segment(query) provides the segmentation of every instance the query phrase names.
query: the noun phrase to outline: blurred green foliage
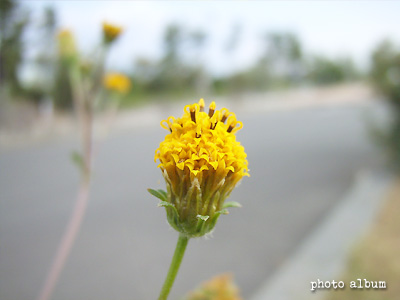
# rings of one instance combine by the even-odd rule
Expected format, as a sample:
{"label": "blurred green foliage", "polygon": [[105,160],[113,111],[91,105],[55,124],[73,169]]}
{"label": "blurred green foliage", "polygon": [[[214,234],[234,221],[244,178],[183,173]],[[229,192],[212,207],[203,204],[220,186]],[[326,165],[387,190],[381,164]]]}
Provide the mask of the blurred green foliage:
{"label": "blurred green foliage", "polygon": [[319,56],[313,58],[310,64],[310,69],[308,75],[308,79],[312,82],[319,84],[327,84],[348,81],[358,79],[362,76],[357,70],[353,62],[350,58],[339,58],[334,60]]}
{"label": "blurred green foliage", "polygon": [[372,55],[372,63],[371,78],[373,83],[379,92],[380,91],[390,101],[395,109],[400,110],[400,49],[396,49],[393,43],[387,40],[379,44],[375,50]]}
{"label": "blurred green foliage", "polygon": [[372,55],[372,65],[370,77],[378,92],[382,94],[388,102],[391,108],[392,116],[391,122],[385,131],[379,133],[379,140],[383,146],[387,149],[391,165],[396,171],[400,173],[400,48],[396,48],[394,44],[389,41],[382,41],[375,50]]}
{"label": "blurred green foliage", "polygon": [[18,76],[18,69],[22,61],[23,53],[23,34],[29,22],[29,15],[27,11],[23,10],[17,2],[12,0],[1,0],[0,3],[0,87],[3,88],[9,89],[12,94],[16,94],[21,93],[22,90],[20,80]]}
{"label": "blurred green foliage", "polygon": [[176,24],[171,24],[164,30],[163,45],[164,54],[159,61],[155,61],[145,58],[138,58],[135,63],[133,74],[133,79],[134,85],[141,85],[141,92],[152,94],[170,94],[177,95],[195,91],[202,88],[203,82],[208,75],[204,71],[201,61],[201,51],[207,38],[206,33],[199,31],[186,31],[183,27]]}
{"label": "blurred green foliage", "polygon": [[73,99],[71,82],[70,77],[68,71],[68,65],[63,59],[58,59],[55,64],[55,75],[54,82],[53,99],[55,106],[59,109],[73,109]]}
{"label": "blurred green foliage", "polygon": [[39,104],[46,99],[47,101],[51,98],[56,99],[55,94],[58,89],[56,89],[57,80],[55,76],[56,68],[55,43],[56,25],[57,27],[56,18],[56,14],[53,8],[47,6],[43,12],[39,24],[36,25],[38,36],[35,42],[35,53],[29,64],[34,67],[36,71],[36,75],[33,80],[23,86],[23,93],[25,97],[33,101],[34,103]]}
{"label": "blurred green foliage", "polygon": [[[334,59],[309,53],[304,48],[300,37],[296,33],[283,31],[264,32],[260,37],[260,55],[253,65],[224,75],[214,76],[205,68],[206,56],[210,40],[208,33],[197,29],[188,28],[181,24],[171,24],[164,29],[162,40],[162,54],[160,58],[140,57],[135,60],[132,68],[128,70],[132,83],[132,91],[121,101],[123,106],[135,105],[149,101],[166,101],[188,97],[206,97],[211,94],[216,95],[228,95],[233,99],[237,99],[249,92],[262,92],[272,89],[293,87],[301,85],[311,85],[332,84],[359,79],[360,73],[350,58],[342,58]],[[41,27],[29,21],[28,14],[23,8],[23,3],[17,4],[16,0],[1,0],[1,40],[2,54],[0,58],[0,83],[12,86],[14,91],[37,103],[45,99],[52,99],[55,107],[63,110],[73,108],[71,86],[66,70],[66,66],[61,54],[57,49],[57,14],[52,8],[46,8],[41,15]],[[24,61],[23,32],[29,25],[36,33],[34,67],[36,75],[34,80],[23,86],[20,82],[18,71]],[[235,51],[243,42],[241,24],[234,24],[222,45],[222,49],[226,54],[226,59],[233,61]]]}

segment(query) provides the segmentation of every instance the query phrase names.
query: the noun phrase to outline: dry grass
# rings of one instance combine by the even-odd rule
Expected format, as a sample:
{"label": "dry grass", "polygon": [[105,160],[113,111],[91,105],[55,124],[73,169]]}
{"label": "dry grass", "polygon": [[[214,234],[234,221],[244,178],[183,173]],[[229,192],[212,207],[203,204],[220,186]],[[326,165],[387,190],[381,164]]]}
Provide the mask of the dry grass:
{"label": "dry grass", "polygon": [[[326,299],[331,300],[348,300],[352,299],[375,300],[398,300],[400,293],[400,180],[397,180],[387,196],[387,200],[375,223],[373,225],[369,233],[354,250],[349,260],[348,266],[344,275],[340,277],[346,285],[345,289],[330,291]],[[377,289],[349,289],[349,282],[359,278],[371,281],[386,281],[387,290]]]}

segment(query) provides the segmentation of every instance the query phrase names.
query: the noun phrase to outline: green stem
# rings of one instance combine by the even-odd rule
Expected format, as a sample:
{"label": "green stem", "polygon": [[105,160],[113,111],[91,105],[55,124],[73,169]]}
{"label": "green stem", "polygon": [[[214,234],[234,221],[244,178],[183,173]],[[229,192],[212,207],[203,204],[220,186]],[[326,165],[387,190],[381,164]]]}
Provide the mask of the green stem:
{"label": "green stem", "polygon": [[189,238],[186,236],[180,233],[179,237],[169,270],[163,286],[159,297],[158,300],[166,300],[169,294],[171,288],[173,284],[178,271],[185,252],[186,247],[188,243]]}

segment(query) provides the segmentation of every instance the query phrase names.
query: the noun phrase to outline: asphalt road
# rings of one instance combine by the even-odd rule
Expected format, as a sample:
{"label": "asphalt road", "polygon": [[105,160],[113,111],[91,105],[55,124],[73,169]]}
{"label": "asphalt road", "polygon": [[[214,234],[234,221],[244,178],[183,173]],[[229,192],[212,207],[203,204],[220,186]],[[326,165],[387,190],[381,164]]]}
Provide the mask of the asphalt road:
{"label": "asphalt road", "polygon": [[[376,111],[377,104],[352,104],[333,107],[312,107],[296,110],[270,112],[236,113],[245,126],[238,134],[238,139],[245,147],[248,155],[251,177],[246,177],[233,193],[230,200],[242,202],[243,207],[221,217],[211,238],[191,240],[170,297],[176,300],[201,282],[221,273],[232,271],[245,299],[251,295],[319,224],[351,186],[359,171],[380,168],[382,157],[371,144],[365,128],[364,111]],[[81,231],[56,288],[53,300],[120,300],[130,299],[139,300],[156,299],[168,268],[178,234],[167,226],[164,209],[156,207],[158,201],[147,193],[146,188],[164,188],[163,179],[153,160],[154,151],[165,134],[164,130],[154,126],[114,134],[97,149],[95,160],[95,167],[90,204]],[[75,200],[78,183],[78,172],[69,160],[70,152],[78,146],[73,141],[60,141],[4,151],[0,155],[0,300],[31,300],[36,298],[56,250]]]}

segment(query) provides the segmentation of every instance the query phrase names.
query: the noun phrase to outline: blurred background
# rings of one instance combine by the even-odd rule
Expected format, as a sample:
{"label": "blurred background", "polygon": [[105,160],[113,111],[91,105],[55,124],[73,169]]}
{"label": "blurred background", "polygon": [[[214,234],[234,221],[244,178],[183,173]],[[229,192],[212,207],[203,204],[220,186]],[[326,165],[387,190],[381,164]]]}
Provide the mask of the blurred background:
{"label": "blurred background", "polygon": [[168,268],[177,236],[168,226],[164,212],[146,191],[147,187],[164,188],[162,176],[153,161],[154,151],[166,133],[158,123],[171,115],[180,116],[184,105],[204,98],[207,104],[215,99],[218,108],[229,107],[245,125],[237,135],[248,155],[251,178],[245,178],[230,199],[241,202],[243,207],[220,219],[212,238],[191,240],[170,299],[178,299],[204,281],[219,273],[232,272],[243,297],[248,300],[288,259],[365,175],[371,180],[390,170],[400,170],[400,59],[398,2],[234,1],[81,1],[27,1],[1,0],[0,7],[0,299],[32,299],[38,295],[70,215],[77,192],[79,174],[70,160],[70,153],[79,147],[71,84],[63,66],[57,34],[64,29],[72,31],[83,62],[90,60],[101,39],[101,23],[107,21],[122,26],[123,32],[113,45],[105,65],[106,70],[124,73],[131,80],[131,90],[119,99],[119,114],[111,116],[105,111],[99,111],[95,121],[94,172],[89,206],[80,233],[54,292],[53,299],[155,299]]}

